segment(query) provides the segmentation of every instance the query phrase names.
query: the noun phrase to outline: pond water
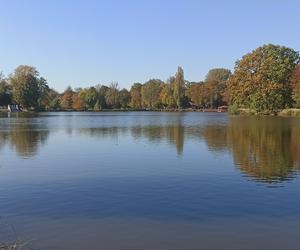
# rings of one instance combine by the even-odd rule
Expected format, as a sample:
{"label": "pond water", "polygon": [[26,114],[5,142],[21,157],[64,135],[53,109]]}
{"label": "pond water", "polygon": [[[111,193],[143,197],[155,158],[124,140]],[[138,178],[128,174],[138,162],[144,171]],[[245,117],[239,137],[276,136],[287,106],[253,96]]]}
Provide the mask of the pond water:
{"label": "pond water", "polygon": [[161,249],[167,250],[198,249],[298,249],[300,234],[300,119],[275,117],[232,117],[222,113],[206,113],[114,112],[88,113],[71,112],[67,113],[13,114],[0,114],[0,241],[29,240],[29,246],[35,249],[110,249],[146,250]]}

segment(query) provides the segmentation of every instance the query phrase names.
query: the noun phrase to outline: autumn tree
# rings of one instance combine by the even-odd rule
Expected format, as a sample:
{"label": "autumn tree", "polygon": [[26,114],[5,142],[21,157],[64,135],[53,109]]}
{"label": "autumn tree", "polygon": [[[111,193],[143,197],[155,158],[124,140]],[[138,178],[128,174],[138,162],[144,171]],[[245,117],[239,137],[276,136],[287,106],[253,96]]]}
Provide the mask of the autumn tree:
{"label": "autumn tree", "polygon": [[142,98],[141,94],[142,84],[140,83],[134,83],[131,87],[130,92],[131,98],[130,105],[133,109],[134,108],[140,109],[142,106]]}
{"label": "autumn tree", "polygon": [[204,90],[207,96],[208,96],[208,100],[209,100],[207,104],[210,108],[216,108],[222,104],[222,94],[223,92],[219,84],[216,80],[210,80],[204,83]]}
{"label": "autumn tree", "polygon": [[299,61],[299,53],[287,47],[269,44],[258,48],[245,56],[240,60],[236,62],[234,74],[229,78],[228,87],[230,103],[240,107],[253,109],[257,112],[273,112],[286,107],[290,107],[292,103],[292,99],[291,90],[289,82],[290,77],[296,65]]}
{"label": "autumn tree", "polygon": [[158,108],[160,103],[159,98],[159,97],[162,85],[163,87],[164,82],[158,79],[151,79],[145,83],[142,87],[141,91],[142,97],[142,104],[144,107],[151,108]]}
{"label": "autumn tree", "polygon": [[182,106],[181,103],[184,93],[185,84],[184,77],[184,72],[182,68],[180,67],[179,66],[175,75],[174,86],[173,92],[174,98],[176,101],[176,105],[179,110]]}
{"label": "autumn tree", "polygon": [[66,90],[64,92],[61,98],[61,107],[64,109],[72,109],[73,101],[73,96],[74,92],[70,86],[68,86]]}
{"label": "autumn tree", "polygon": [[166,107],[171,108],[175,108],[177,105],[176,101],[174,97],[174,89],[175,77],[170,77],[167,81],[167,83],[163,85],[160,94],[160,102]]}
{"label": "autumn tree", "polygon": [[105,97],[106,103],[113,108],[119,108],[120,103],[119,100],[119,89],[118,84],[116,81],[115,83],[111,83],[109,87],[106,92]]}
{"label": "autumn tree", "polygon": [[186,94],[190,99],[193,105],[194,105],[198,107],[205,107],[209,100],[209,97],[205,88],[205,86],[204,82],[199,82],[201,83],[193,83],[189,85],[186,91]]}
{"label": "autumn tree", "polygon": [[209,70],[209,71],[206,76],[205,82],[207,83],[207,88],[210,92],[210,104],[211,108],[215,108],[221,105],[226,104],[227,100],[227,95],[226,91],[227,83],[228,80],[231,75],[231,71],[227,69],[221,68],[216,68]]}
{"label": "autumn tree", "polygon": [[74,110],[84,110],[86,106],[84,100],[80,97],[79,92],[80,91],[77,91],[72,93],[72,107],[70,107]]}
{"label": "autumn tree", "polygon": [[294,103],[297,108],[300,108],[300,64],[298,65],[297,65],[293,72],[291,77],[290,79],[292,91],[292,95]]}
{"label": "autumn tree", "polygon": [[91,87],[89,88],[81,89],[78,94],[79,98],[83,101],[85,108],[90,109],[94,109],[95,106],[98,100],[98,95],[97,91],[95,87]]}
{"label": "autumn tree", "polygon": [[42,94],[41,89],[41,82],[44,90],[48,86],[44,79],[39,77],[39,72],[33,66],[22,65],[15,69],[14,73],[11,75],[9,80],[12,86],[13,98],[15,102],[21,105],[26,108],[38,108],[39,100]]}

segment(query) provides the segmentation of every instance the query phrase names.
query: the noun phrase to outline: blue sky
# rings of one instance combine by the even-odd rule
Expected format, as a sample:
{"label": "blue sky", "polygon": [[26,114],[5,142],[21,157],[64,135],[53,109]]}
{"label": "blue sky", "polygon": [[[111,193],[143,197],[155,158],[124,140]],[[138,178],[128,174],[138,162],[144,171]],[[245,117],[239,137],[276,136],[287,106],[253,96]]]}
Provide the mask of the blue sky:
{"label": "blue sky", "polygon": [[119,82],[120,87],[129,87],[134,82],[144,82],[151,78],[159,78],[165,80],[174,73],[179,65],[184,68],[186,80],[197,81],[203,80],[208,70],[215,67],[222,67],[233,69],[235,61],[248,52],[265,43],[273,43],[287,46],[299,51],[300,47],[300,1],[294,0],[281,1],[277,0],[228,1],[156,0],[110,0],[105,1],[79,0],[1,0],[0,28],[1,40],[0,70],[6,75],[12,72],[19,64],[28,64],[36,67],[42,76],[46,78],[50,86],[62,92],[69,84],[73,87],[106,84],[115,81]]}

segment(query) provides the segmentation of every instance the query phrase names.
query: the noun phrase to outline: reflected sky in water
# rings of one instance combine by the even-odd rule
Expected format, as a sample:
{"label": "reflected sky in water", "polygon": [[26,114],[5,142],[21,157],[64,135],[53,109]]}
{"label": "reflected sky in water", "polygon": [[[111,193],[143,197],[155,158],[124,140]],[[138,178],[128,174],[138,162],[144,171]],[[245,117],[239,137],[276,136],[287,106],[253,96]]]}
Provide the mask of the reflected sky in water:
{"label": "reflected sky in water", "polygon": [[[112,239],[105,249],[139,249],[143,244],[160,249],[181,249],[188,244],[188,249],[198,249],[200,243],[205,243],[205,249],[216,249],[225,244],[231,249],[238,247],[241,242],[249,242],[250,249],[274,249],[274,245],[266,243],[271,235],[278,234],[285,236],[287,240],[277,237],[275,246],[293,247],[300,224],[294,222],[300,219],[300,199],[298,192],[300,185],[298,174],[300,167],[300,119],[273,117],[231,117],[226,114],[206,113],[114,112],[96,113],[61,113],[21,114],[0,114],[0,215],[15,226],[23,237],[43,238],[43,242],[32,243],[40,249],[80,249],[78,241],[89,241],[93,248],[99,244],[98,240]],[[110,228],[110,235],[103,237],[104,228]],[[47,232],[55,230],[56,237],[47,237]],[[232,237],[237,232],[244,232],[230,241],[227,237]],[[144,232],[139,239],[133,239],[137,232]],[[176,225],[177,230],[171,230],[169,225]],[[269,234],[264,233],[267,227]],[[267,238],[262,239],[259,233]]]}

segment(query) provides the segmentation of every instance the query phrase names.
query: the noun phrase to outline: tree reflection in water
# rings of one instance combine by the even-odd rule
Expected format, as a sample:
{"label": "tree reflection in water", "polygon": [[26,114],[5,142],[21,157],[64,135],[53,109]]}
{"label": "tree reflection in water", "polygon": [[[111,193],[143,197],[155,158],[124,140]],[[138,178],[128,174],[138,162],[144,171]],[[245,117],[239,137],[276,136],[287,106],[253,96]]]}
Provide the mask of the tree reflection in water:
{"label": "tree reflection in water", "polygon": [[201,134],[210,148],[217,151],[224,150],[224,144],[231,153],[236,165],[243,173],[259,181],[271,183],[282,181],[292,178],[296,173],[296,168],[299,169],[300,157],[300,135],[299,122],[278,117],[231,117],[227,126],[210,126],[204,127]]}
{"label": "tree reflection in water", "polygon": [[179,123],[175,125],[157,126],[145,126],[123,127],[113,127],[107,128],[109,127],[95,128],[83,128],[77,131],[81,134],[88,135],[92,137],[107,138],[116,138],[121,135],[125,135],[129,132],[133,138],[138,139],[145,138],[151,143],[160,143],[166,140],[170,145],[174,145],[176,149],[178,155],[181,155],[183,151],[184,139],[184,127]]}
{"label": "tree reflection in water", "polygon": [[31,157],[37,154],[39,149],[40,145],[44,144],[48,138],[49,134],[49,130],[41,127],[37,123],[29,121],[32,118],[25,117],[27,118],[22,118],[14,120],[14,122],[10,123],[4,123],[0,131],[0,149],[4,147],[5,145],[9,145],[19,156],[24,157]]}
{"label": "tree reflection in water", "polygon": [[153,125],[126,127],[96,128],[92,129],[85,128],[79,130],[80,133],[89,134],[90,136],[111,137],[117,137],[119,135],[129,134],[136,139],[145,138],[152,143],[159,143],[166,141],[171,145],[175,146],[178,155],[183,154],[184,141],[185,137],[190,138],[203,138],[210,151],[219,152],[229,151],[232,155],[236,166],[240,169],[241,172],[257,181],[271,183],[284,181],[294,177],[300,167],[300,126],[299,122],[278,117],[242,117],[230,117],[228,123],[219,124],[211,123],[195,126],[184,127],[180,119],[168,125]]}
{"label": "tree reflection in water", "polygon": [[[204,140],[210,151],[219,152],[227,151],[231,153],[235,164],[242,173],[258,181],[270,183],[285,181],[295,176],[300,169],[300,120],[296,119],[276,117],[229,117],[228,122],[224,123],[212,122],[208,121],[196,124],[183,125],[182,116],[178,115],[171,122],[162,124],[141,124],[121,127],[119,123],[114,126],[87,128],[74,128],[70,126],[71,131],[76,130],[77,133],[93,137],[106,138],[118,138],[119,135],[127,135],[135,139],[146,139],[151,143],[166,143],[175,146],[178,155],[183,154],[184,142],[185,139],[196,138]],[[21,157],[31,157],[37,154],[39,147],[46,141],[49,136],[49,130],[46,126],[42,126],[34,120],[29,120],[32,118],[21,118],[11,123],[7,122],[1,123],[0,138],[0,149],[9,144]]]}

